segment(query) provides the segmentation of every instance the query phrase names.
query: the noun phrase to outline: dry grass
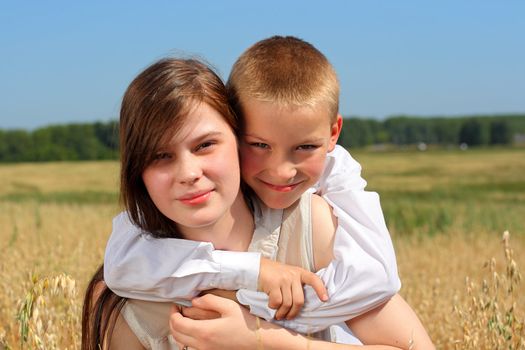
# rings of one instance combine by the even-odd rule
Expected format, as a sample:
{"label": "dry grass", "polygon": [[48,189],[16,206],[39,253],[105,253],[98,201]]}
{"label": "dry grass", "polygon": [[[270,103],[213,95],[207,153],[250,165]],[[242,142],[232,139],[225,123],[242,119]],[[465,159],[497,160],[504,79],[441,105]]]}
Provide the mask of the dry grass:
{"label": "dry grass", "polygon": [[448,234],[425,238],[404,238],[396,242],[400,274],[403,284],[401,293],[414,308],[429,332],[438,349],[525,349],[524,323],[525,319],[525,286],[520,281],[519,267],[525,266],[525,240],[523,236],[512,237],[512,243],[505,245],[501,234],[491,234],[481,232],[475,235]]}
{"label": "dry grass", "polygon": [[[111,162],[0,165],[0,249],[2,253],[0,264],[0,349],[78,349],[80,336],[79,313],[83,291],[91,275],[102,260],[105,243],[111,228],[111,219],[118,210],[116,202],[117,184],[117,165]],[[524,349],[525,289],[518,276],[525,265],[525,234],[520,228],[524,218],[523,189],[518,187],[516,191],[493,191],[485,193],[491,198],[498,196],[513,203],[508,207],[492,206],[494,213],[505,219],[496,223],[499,229],[486,228],[479,211],[470,214],[479,221],[476,226],[464,226],[460,220],[431,235],[426,234],[424,226],[418,228],[416,234],[407,235],[394,228],[393,233],[403,285],[401,293],[416,310],[439,349]],[[407,155],[386,154],[380,155],[358,155],[366,170],[365,176],[379,193],[410,187],[425,191],[459,185],[468,176],[489,189],[491,183],[520,183],[525,167],[525,157],[516,157],[516,151],[475,154],[469,167],[469,158],[462,155],[432,155],[428,158],[406,161]],[[503,223],[512,219],[510,247],[502,243],[501,234],[508,227]],[[391,196],[383,196],[383,206],[409,205],[402,202],[388,202],[404,193],[391,192]],[[414,209],[428,204],[426,198],[403,197]],[[458,199],[447,202],[443,206],[461,205]],[[489,204],[474,198],[483,209]],[[386,168],[394,174],[389,180]],[[461,207],[451,207],[455,212]]]}
{"label": "dry grass", "polygon": [[[23,304],[32,301],[44,318],[32,317],[31,308],[25,313],[25,317],[34,321],[29,323],[33,329],[28,335],[26,348],[45,349],[78,349],[79,329],[79,313],[83,291],[89,278],[103,258],[103,249],[111,228],[111,218],[116,212],[116,206],[106,204],[84,205],[26,202],[22,203],[0,203],[0,248],[2,252],[0,290],[0,340],[0,349],[7,344],[14,349],[22,348],[20,334],[20,311]],[[72,289],[72,282],[57,284],[57,289],[47,287],[64,278],[68,281],[74,281],[75,288]],[[44,342],[42,347],[28,346],[38,344],[37,335]],[[42,324],[40,330],[35,332],[39,318]]]}

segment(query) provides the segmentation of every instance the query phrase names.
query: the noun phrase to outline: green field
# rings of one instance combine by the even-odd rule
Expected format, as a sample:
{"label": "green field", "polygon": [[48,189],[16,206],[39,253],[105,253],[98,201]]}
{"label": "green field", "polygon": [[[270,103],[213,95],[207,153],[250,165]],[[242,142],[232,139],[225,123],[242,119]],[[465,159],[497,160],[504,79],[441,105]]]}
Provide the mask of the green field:
{"label": "green field", "polygon": [[[395,244],[403,286],[401,293],[415,309],[440,349],[525,348],[525,339],[523,323],[525,311],[525,289],[519,281],[519,271],[525,264],[525,149],[498,149],[470,150],[464,152],[441,150],[422,152],[411,151],[375,152],[356,151],[353,155],[363,165],[363,176],[368,182],[368,189],[379,192],[385,215]],[[74,349],[79,347],[79,314],[83,290],[95,268],[101,263],[106,240],[111,229],[111,219],[118,211],[118,163],[108,161],[19,164],[0,165],[0,249],[2,253],[0,289],[0,348],[24,348]],[[511,232],[511,245],[505,256],[500,237],[505,229]],[[18,312],[26,301],[33,301],[33,314]],[[20,337],[19,324],[27,325],[25,342]],[[56,277],[65,272],[66,277]]]}
{"label": "green field", "polygon": [[399,235],[422,234],[433,234],[454,231],[475,233],[480,231],[497,232],[507,229],[518,234],[523,234],[525,227],[525,149],[486,149],[485,150],[451,151],[378,153],[359,153],[353,154],[363,166],[363,176],[369,183],[368,189],[378,192],[381,196],[382,205],[392,234]]}

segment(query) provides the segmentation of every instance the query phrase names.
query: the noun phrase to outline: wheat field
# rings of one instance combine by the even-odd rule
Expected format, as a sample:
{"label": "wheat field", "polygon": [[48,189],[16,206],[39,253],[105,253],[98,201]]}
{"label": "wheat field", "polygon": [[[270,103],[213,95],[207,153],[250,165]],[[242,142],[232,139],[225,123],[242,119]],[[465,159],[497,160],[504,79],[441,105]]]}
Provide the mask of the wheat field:
{"label": "wheat field", "polygon": [[[363,175],[369,182],[368,188],[379,192],[396,250],[402,285],[401,293],[414,308],[427,328],[438,349],[525,349],[525,288],[520,273],[525,267],[525,234],[524,229],[525,207],[525,149],[497,149],[462,152],[444,150],[419,153],[411,151],[374,153],[361,151],[354,154],[363,166]],[[111,229],[111,219],[118,211],[118,164],[114,162],[71,162],[66,163],[18,164],[0,165],[0,272],[0,349],[78,349],[80,345],[80,311],[84,288],[98,265],[102,262],[105,243]],[[503,238],[506,229],[511,233]]]}

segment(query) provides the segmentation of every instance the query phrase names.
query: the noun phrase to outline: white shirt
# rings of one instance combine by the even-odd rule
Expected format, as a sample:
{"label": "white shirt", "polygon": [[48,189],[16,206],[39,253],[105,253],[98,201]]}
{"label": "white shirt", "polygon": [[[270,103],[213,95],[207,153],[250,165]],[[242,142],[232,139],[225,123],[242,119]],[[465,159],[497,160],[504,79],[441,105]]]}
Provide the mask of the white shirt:
{"label": "white shirt", "polygon": [[[328,154],[323,174],[313,190],[321,195],[333,208],[333,212],[339,218],[334,244],[334,260],[325,268],[317,272],[328,290],[329,299],[326,303],[320,301],[311,287],[305,286],[305,305],[298,317],[289,321],[277,321],[280,325],[304,333],[318,331],[361,314],[384,302],[398,291],[400,287],[395,255],[390,236],[385,224],[377,193],[365,191],[366,182],[361,176],[361,167],[344,148],[338,146]],[[272,321],[275,311],[267,307],[268,295],[256,291],[260,260],[260,253],[219,251],[214,249],[212,244],[179,239],[155,239],[131,224],[126,213],[120,213],[113,221],[113,231],[106,247],[104,273],[105,282],[116,294],[130,298],[157,301],[182,301],[197,296],[201,290],[216,288],[232,290],[239,289],[237,296],[240,302],[250,307],[252,313]]]}

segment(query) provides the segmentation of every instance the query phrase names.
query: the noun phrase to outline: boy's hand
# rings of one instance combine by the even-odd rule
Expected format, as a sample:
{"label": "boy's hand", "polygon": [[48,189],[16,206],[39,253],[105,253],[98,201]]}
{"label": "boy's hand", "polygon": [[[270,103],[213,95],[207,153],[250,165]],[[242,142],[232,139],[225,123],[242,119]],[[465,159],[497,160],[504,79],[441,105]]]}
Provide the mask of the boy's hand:
{"label": "boy's hand", "polygon": [[292,319],[297,315],[304,304],[304,294],[303,285],[306,284],[311,286],[315,291],[322,302],[328,300],[327,291],[322,281],[316,274],[296,266],[287,265],[264,258],[261,259],[259,278],[259,290],[265,292],[269,297],[269,301],[268,306],[273,309],[277,309],[275,317],[278,321],[283,318]]}

